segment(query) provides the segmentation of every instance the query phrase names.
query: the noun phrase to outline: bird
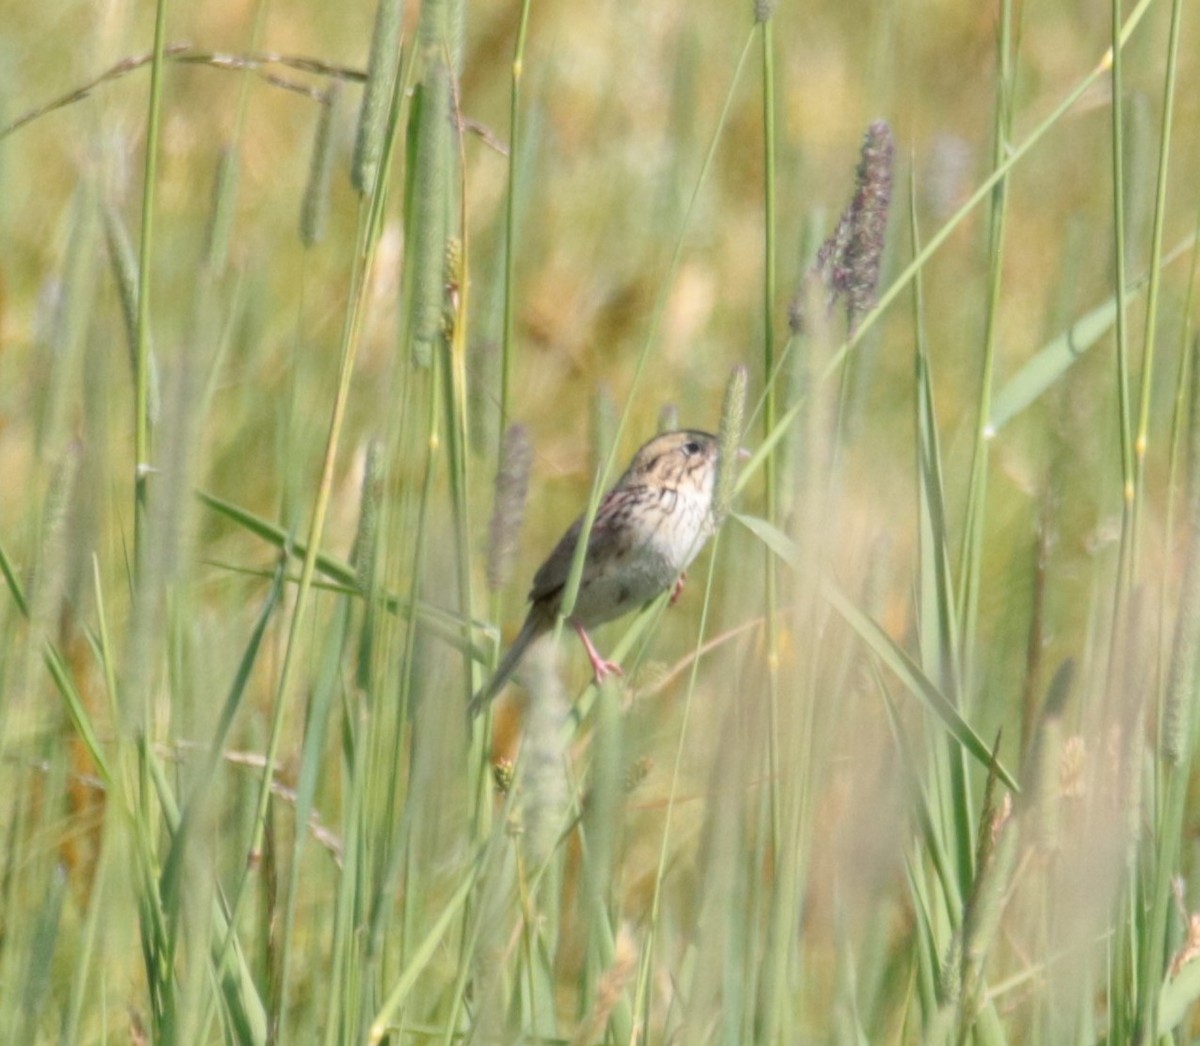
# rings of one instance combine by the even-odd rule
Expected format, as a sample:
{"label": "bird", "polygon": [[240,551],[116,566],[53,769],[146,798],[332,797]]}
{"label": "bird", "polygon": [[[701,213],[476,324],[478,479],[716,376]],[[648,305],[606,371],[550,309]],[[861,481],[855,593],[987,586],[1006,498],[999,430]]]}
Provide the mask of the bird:
{"label": "bird", "polygon": [[[587,631],[639,608],[673,586],[672,602],[678,598],[688,567],[717,527],[712,505],[719,457],[718,437],[705,431],[688,429],[661,433],[642,446],[616,484],[601,499],[590,531],[575,605],[568,620],[585,646],[597,684],[622,670],[618,664],[601,656]],[[532,644],[554,628],[584,522],[582,516],[571,525],[535,574],[528,598],[530,607],[522,628],[488,682],[470,699],[469,718],[474,718],[503,688]]]}

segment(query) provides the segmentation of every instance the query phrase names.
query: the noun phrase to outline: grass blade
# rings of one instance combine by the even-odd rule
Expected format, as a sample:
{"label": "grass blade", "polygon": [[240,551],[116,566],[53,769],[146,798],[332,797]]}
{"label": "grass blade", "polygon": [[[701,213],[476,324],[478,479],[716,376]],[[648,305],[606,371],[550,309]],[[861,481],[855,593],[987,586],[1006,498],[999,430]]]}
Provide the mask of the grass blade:
{"label": "grass blade", "polygon": [[[1015,793],[1020,791],[1015,777],[1004,767],[956,708],[900,647],[879,626],[860,611],[830,582],[824,588],[825,598],[877,656],[901,681],[912,694],[920,699],[933,711],[963,748],[982,766],[991,770]],[[760,518],[734,513],[733,517],[764,542],[776,556],[789,565],[800,562],[800,552],[787,536]]]}

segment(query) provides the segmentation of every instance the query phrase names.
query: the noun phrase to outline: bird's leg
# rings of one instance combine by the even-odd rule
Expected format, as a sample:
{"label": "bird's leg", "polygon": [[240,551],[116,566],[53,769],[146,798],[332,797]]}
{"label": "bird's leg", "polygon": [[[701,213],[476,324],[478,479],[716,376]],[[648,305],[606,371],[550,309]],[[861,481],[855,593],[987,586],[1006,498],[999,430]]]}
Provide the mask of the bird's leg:
{"label": "bird's leg", "polygon": [[598,686],[609,675],[623,675],[623,671],[618,663],[604,659],[599,653],[587,632],[581,624],[576,621],[572,620],[572,624],[584,645],[593,669],[595,681]]}
{"label": "bird's leg", "polygon": [[687,578],[687,573],[685,569],[679,576],[674,583],[669,603],[670,606],[674,606],[678,601],[683,591]]}

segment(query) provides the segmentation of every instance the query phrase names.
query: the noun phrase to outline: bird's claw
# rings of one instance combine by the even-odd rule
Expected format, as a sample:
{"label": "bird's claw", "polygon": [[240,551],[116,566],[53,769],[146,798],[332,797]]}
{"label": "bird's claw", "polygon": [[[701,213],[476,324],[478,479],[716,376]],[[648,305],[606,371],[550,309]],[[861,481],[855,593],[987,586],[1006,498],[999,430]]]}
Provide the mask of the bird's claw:
{"label": "bird's claw", "polygon": [[619,677],[623,677],[624,673],[619,663],[601,658],[597,658],[592,661],[595,682],[597,686],[601,685],[611,674]]}
{"label": "bird's claw", "polygon": [[687,578],[687,572],[683,571],[679,576],[674,583],[669,602],[669,606],[674,606],[678,601],[681,596],[685,586]]}

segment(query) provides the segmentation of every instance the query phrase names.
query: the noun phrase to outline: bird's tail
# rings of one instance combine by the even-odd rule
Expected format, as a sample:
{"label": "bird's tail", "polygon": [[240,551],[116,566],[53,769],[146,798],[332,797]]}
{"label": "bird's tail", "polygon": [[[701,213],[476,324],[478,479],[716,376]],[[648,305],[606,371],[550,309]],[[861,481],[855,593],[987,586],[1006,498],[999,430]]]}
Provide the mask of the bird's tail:
{"label": "bird's tail", "polygon": [[490,701],[496,697],[515,671],[528,648],[545,630],[545,625],[538,615],[530,613],[521,630],[504,656],[491,678],[470,700],[467,711],[469,721],[474,719]]}

